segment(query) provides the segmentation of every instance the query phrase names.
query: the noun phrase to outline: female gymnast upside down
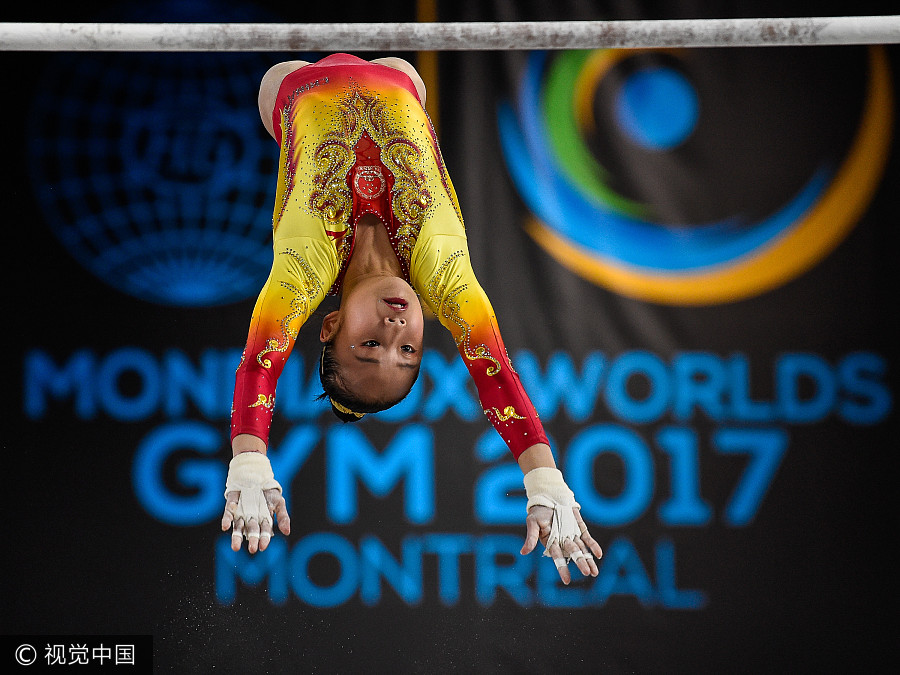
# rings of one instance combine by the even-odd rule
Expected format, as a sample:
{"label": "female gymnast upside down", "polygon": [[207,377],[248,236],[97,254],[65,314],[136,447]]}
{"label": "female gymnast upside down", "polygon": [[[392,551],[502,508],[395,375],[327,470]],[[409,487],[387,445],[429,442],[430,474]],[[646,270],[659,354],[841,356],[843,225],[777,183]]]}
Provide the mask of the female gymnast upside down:
{"label": "female gymnast upside down", "polygon": [[266,453],[277,381],[300,329],[326,295],[340,295],[340,308],[324,317],[321,328],[320,378],[334,413],[343,421],[356,421],[366,414],[390,408],[407,395],[417,378],[422,355],[423,317],[420,299],[450,332],[477,388],[483,411],[511,450],[523,472],[527,498],[526,537],[521,553],[528,554],[541,540],[565,584],[571,580],[566,562],[573,560],[583,575],[597,576],[601,548],[588,532],[574,496],[558,471],[540,421],[509,360],[490,302],[473,274],[459,204],[424,106],[426,92],[421,78],[411,65],[398,57],[366,61],[347,54],[334,54],[314,63],[293,61],[277,64],[266,73],[260,86],[259,107],[264,126],[280,145],[279,179],[273,221],[274,259],[271,273],[257,300],[236,381],[231,422],[233,460],[229,465],[222,530],[232,529],[232,548],[237,551],[246,537],[250,554],[266,548],[273,533],[273,516],[284,535],[290,532],[290,518]]}

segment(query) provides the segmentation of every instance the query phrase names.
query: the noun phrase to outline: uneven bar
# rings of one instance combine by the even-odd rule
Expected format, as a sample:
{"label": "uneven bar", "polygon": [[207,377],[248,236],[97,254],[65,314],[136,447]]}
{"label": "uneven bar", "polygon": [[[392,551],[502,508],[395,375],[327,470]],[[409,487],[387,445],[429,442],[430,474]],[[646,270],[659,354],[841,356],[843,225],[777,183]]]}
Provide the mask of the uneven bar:
{"label": "uneven bar", "polygon": [[0,23],[0,51],[180,51],[184,52],[235,51],[328,51],[400,51],[443,50],[447,51],[686,47],[741,47],[882,44],[900,43],[900,15],[795,18],[713,19],[618,21],[398,23],[141,23]]}

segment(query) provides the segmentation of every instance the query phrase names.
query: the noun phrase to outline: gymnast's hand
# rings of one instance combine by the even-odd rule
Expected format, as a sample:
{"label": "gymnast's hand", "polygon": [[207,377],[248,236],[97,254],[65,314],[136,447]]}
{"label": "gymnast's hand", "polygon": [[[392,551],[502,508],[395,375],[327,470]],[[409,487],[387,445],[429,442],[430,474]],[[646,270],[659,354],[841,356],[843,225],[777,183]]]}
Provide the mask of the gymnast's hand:
{"label": "gymnast's hand", "polygon": [[580,507],[574,500],[574,496],[564,482],[561,474],[557,469],[541,468],[529,472],[525,478],[526,493],[528,497],[528,514],[526,520],[526,538],[520,553],[524,555],[533,551],[539,541],[545,546],[544,555],[553,559],[563,584],[570,584],[571,578],[567,563],[573,560],[583,576],[597,576],[599,571],[595,559],[602,558],[602,549],[590,534],[580,514]]}
{"label": "gymnast's hand", "polygon": [[231,548],[235,551],[240,550],[243,539],[247,539],[249,553],[253,554],[266,549],[273,535],[273,518],[277,519],[278,529],[285,535],[290,534],[290,520],[280,484],[275,480],[268,457],[258,452],[245,452],[235,456],[230,462],[225,494],[226,504],[221,523],[223,532],[232,527]]}

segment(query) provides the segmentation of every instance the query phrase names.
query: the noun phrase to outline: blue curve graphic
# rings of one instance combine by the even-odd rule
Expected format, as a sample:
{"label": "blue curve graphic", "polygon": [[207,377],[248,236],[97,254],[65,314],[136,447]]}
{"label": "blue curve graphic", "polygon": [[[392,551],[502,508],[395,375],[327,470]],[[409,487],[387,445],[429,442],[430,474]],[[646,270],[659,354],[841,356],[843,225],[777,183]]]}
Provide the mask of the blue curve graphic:
{"label": "blue curve graphic", "polygon": [[607,205],[581,192],[562,172],[548,143],[546,125],[540,106],[541,77],[546,56],[542,51],[532,54],[519,91],[516,111],[508,104],[501,104],[497,113],[501,144],[513,180],[530,210],[560,235],[596,254],[634,266],[665,271],[686,271],[724,264],[752,253],[787,232],[815,203],[827,187],[834,171],[825,164],[816,170],[801,190],[781,208],[764,220],[752,223],[736,217],[720,222],[680,225],[643,221],[615,211]]}

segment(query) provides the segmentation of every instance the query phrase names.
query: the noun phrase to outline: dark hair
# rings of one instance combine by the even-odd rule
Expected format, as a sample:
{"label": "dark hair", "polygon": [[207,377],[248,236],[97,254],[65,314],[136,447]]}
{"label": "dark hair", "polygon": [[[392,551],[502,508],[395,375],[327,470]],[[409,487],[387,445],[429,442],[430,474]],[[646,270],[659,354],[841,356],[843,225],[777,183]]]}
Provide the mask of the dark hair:
{"label": "dark hair", "polygon": [[342,378],[339,364],[333,354],[333,341],[327,341],[323,347],[319,372],[321,382],[324,392],[315,399],[320,400],[328,397],[332,410],[336,417],[344,422],[357,422],[365,414],[378,412],[392,407],[405,398],[417,380],[419,372],[417,368],[410,386],[398,399],[387,399],[365,400],[348,390]]}

